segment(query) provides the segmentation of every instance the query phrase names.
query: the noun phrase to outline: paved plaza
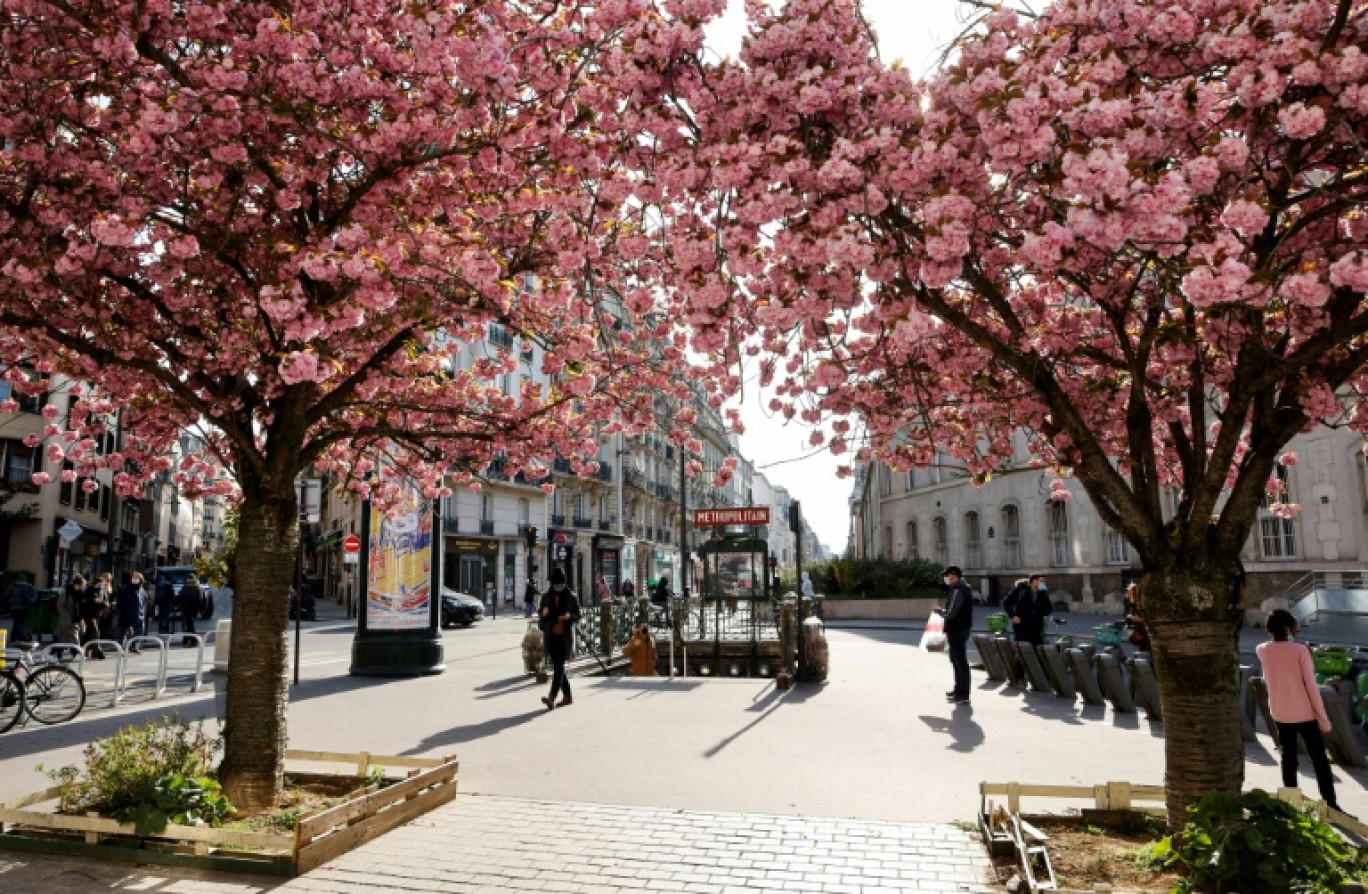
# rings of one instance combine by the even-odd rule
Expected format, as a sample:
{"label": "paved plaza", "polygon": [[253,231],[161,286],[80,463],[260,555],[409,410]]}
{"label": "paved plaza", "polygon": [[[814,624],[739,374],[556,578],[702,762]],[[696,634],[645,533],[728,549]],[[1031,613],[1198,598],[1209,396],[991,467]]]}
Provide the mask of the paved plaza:
{"label": "paved plaza", "polygon": [[[831,674],[827,683],[779,693],[767,679],[575,678],[575,705],[547,713],[538,701],[543,690],[520,673],[521,618],[500,617],[445,634],[447,673],[418,679],[382,680],[348,677],[350,626],[340,618],[323,618],[304,635],[303,676],[290,704],[291,748],[460,757],[460,794],[457,800],[299,879],[284,881],[0,853],[0,884],[8,894],[31,891],[303,892],[646,891],[988,891],[984,850],[962,826],[974,820],[979,780],[1091,785],[1111,780],[1162,783],[1162,726],[1144,719],[987,683],[977,671],[971,706],[946,705],[950,674],[945,657],[916,650],[917,631],[897,624],[835,626],[830,630]],[[34,767],[77,762],[84,742],[143,716],[177,710],[188,716],[216,716],[216,694],[206,693],[114,709],[93,706],[70,724],[52,728],[25,727],[0,737],[0,798],[18,797],[47,783]],[[1249,786],[1277,787],[1278,774],[1270,740],[1263,736],[1247,750]],[[1354,815],[1368,815],[1364,772],[1336,770],[1343,805]],[[1315,791],[1308,767],[1302,790]]]}

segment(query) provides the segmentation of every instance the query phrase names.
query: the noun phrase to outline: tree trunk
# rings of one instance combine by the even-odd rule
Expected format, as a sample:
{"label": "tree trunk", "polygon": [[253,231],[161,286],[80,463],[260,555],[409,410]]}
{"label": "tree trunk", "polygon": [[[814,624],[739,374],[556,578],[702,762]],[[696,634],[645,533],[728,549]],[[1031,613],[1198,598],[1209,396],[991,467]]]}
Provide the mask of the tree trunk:
{"label": "tree trunk", "polygon": [[298,514],[293,482],[286,478],[283,483],[244,482],[235,565],[235,590],[229,658],[224,753],[220,776],[226,798],[240,811],[255,812],[272,807],[282,787],[288,704],[287,650],[288,604],[299,537]]}
{"label": "tree trunk", "polygon": [[1166,770],[1165,785],[1169,828],[1179,830],[1188,822],[1188,808],[1215,790],[1238,795],[1244,782],[1244,749],[1238,705],[1239,668],[1238,635],[1244,579],[1238,561],[1226,565],[1226,571],[1213,570],[1209,563],[1198,569],[1186,560],[1183,567],[1145,573],[1140,583],[1140,612],[1149,628],[1164,717]]}

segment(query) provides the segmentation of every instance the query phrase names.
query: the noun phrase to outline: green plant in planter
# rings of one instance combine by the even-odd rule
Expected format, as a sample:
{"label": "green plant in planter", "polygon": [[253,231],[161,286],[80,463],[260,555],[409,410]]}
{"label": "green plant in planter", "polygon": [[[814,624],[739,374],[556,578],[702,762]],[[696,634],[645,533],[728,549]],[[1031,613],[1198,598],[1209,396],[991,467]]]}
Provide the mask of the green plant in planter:
{"label": "green plant in planter", "polygon": [[122,728],[108,739],[91,742],[85,749],[85,774],[74,764],[47,772],[59,784],[59,810],[65,813],[96,812],[135,824],[140,835],[163,830],[168,823],[219,823],[233,808],[224,797],[214,776],[214,760],[222,741],[205,733],[202,721],[191,722],[179,717],[163,717],[160,725],[150,720],[142,725]]}
{"label": "green plant in planter", "polygon": [[1353,854],[1336,832],[1309,812],[1300,810],[1257,789],[1237,797],[1214,792],[1190,809],[1191,817],[1182,834],[1166,837],[1151,847],[1151,859],[1166,868],[1177,868],[1184,876],[1173,892],[1247,892],[1334,892],[1352,863]]}

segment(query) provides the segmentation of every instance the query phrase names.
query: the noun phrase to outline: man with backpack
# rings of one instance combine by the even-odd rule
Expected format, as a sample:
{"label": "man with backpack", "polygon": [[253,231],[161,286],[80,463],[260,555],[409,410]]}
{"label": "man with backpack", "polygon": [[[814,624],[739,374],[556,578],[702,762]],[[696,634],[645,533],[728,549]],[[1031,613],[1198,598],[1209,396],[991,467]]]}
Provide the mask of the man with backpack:
{"label": "man with backpack", "polygon": [[1044,644],[1044,631],[1045,619],[1053,613],[1044,574],[1034,572],[1028,579],[1017,581],[1016,585],[1003,601],[1003,609],[1012,622],[1015,641],[1028,643],[1039,646]]}

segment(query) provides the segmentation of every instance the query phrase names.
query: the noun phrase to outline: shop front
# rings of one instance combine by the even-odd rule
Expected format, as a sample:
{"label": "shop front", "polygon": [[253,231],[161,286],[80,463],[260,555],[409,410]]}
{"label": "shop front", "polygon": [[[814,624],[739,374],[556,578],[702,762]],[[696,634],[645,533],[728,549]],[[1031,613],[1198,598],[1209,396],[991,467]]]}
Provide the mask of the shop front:
{"label": "shop front", "polygon": [[681,593],[681,583],[679,577],[679,557],[677,552],[673,550],[660,548],[654,548],[651,553],[652,560],[650,572],[648,576],[648,586],[654,586],[663,575],[669,581],[671,590],[677,594]]}
{"label": "shop front", "polygon": [[498,540],[447,536],[445,540],[443,579],[444,586],[475,597],[487,603],[492,603],[496,579],[499,544]]}
{"label": "shop front", "polygon": [[[592,541],[593,571],[596,576],[601,577],[607,586],[608,593],[615,597],[620,593],[620,583],[622,575],[622,557],[624,541],[622,537],[606,535],[596,535]],[[597,593],[593,593],[590,602],[600,601]]]}

